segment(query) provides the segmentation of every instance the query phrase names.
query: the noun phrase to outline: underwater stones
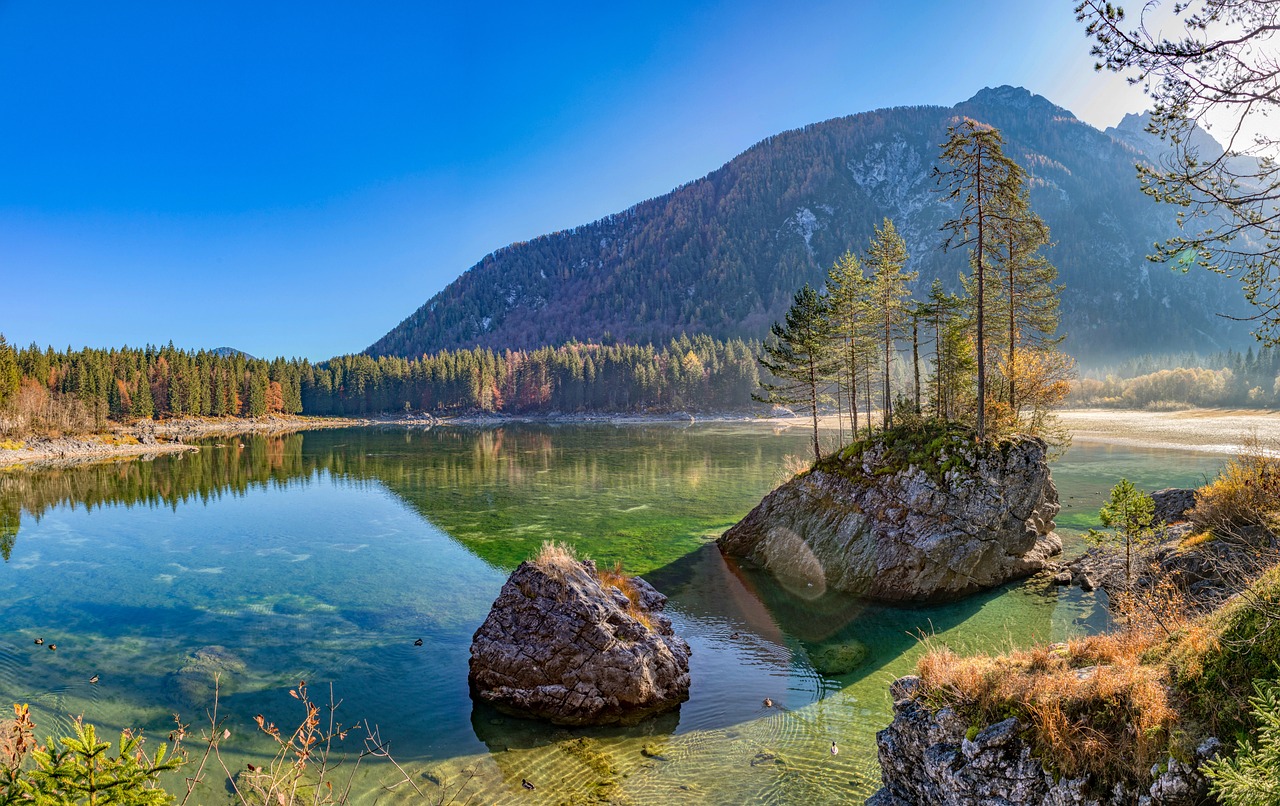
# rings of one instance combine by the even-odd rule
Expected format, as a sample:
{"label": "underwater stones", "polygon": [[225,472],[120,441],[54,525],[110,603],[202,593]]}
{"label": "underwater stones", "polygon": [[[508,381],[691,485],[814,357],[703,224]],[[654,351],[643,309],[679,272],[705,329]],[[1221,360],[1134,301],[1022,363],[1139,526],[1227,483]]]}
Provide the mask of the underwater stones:
{"label": "underwater stones", "polygon": [[935,602],[952,600],[1043,570],[1062,548],[1052,520],[1061,509],[1046,459],[1046,442],[1035,437],[1017,437],[1003,443],[980,448],[958,437],[944,443],[927,462],[905,462],[885,443],[869,442],[858,451],[831,457],[769,494],[756,508],[717,541],[722,553],[747,559],[772,573],[789,589],[802,594],[833,589],[885,601]]}
{"label": "underwater stones", "polygon": [[810,660],[815,670],[821,674],[828,676],[840,676],[848,674],[863,664],[869,656],[869,649],[859,641],[848,641],[822,646],[809,653]]}
{"label": "underwater stones", "polygon": [[173,696],[186,705],[205,707],[213,703],[215,687],[221,686],[225,693],[233,676],[245,673],[246,665],[241,659],[223,646],[207,646],[197,650],[185,660],[184,664],[178,671],[168,675],[166,683]]}
{"label": "underwater stones", "polygon": [[473,696],[509,714],[545,719],[561,725],[633,724],[655,714],[675,708],[689,697],[689,646],[674,633],[670,620],[661,614],[667,598],[640,579],[632,578],[623,583],[627,591],[601,581],[593,563],[565,558],[555,563],[523,562],[506,581],[487,618],[474,635],[471,651],[469,680]]}

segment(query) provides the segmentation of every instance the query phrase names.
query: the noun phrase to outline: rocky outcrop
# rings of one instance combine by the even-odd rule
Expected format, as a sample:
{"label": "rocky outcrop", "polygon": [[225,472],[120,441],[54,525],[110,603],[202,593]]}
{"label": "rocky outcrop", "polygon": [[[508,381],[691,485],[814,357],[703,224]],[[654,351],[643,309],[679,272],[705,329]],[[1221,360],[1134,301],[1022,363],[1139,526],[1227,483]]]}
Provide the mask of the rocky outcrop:
{"label": "rocky outcrop", "polygon": [[996,446],[979,447],[960,435],[915,437],[928,453],[922,458],[902,444],[885,440],[857,444],[770,493],[759,506],[718,540],[722,552],[762,565],[794,590],[819,592],[832,589],[889,601],[949,601],[1042,570],[1062,546],[1052,522],[1060,508],[1046,460],[1046,444],[1038,438],[1020,437]]}
{"label": "rocky outcrop", "polygon": [[540,561],[523,562],[510,576],[472,642],[469,679],[474,696],[514,715],[540,718],[566,725],[633,724],[653,714],[672,709],[689,698],[689,646],[674,633],[670,620],[661,613],[667,599],[638,577],[627,579],[618,586],[603,582],[590,561],[579,562],[566,557],[555,563]]}
{"label": "rocky outcrop", "polygon": [[1196,505],[1196,490],[1185,488],[1165,488],[1151,494],[1154,505],[1154,522],[1170,524],[1187,520],[1187,513]]}
{"label": "rocky outcrop", "polygon": [[1196,749],[1195,758],[1184,764],[1171,757],[1166,764],[1153,766],[1150,785],[1141,789],[1052,775],[1032,753],[1030,745],[1022,739],[1022,724],[1014,717],[972,732],[967,720],[949,707],[932,709],[920,697],[920,679],[913,676],[899,679],[891,687],[894,703],[894,719],[890,726],[876,734],[883,787],[868,802],[868,806],[915,806],[923,803],[938,806],[982,806],[993,803],[1096,806],[1130,804],[1149,806],[1190,806],[1204,801],[1208,784],[1198,770],[1201,763],[1217,754],[1219,744],[1216,739],[1208,739]]}

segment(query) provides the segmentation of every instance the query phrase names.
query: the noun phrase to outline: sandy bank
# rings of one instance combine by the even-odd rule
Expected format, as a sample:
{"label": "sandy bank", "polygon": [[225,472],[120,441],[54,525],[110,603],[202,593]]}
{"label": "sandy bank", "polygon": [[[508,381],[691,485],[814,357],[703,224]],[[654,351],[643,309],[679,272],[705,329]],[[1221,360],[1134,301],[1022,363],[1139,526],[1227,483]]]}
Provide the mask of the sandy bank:
{"label": "sandy bank", "polygon": [[1255,437],[1265,444],[1280,445],[1280,412],[1257,410],[1197,409],[1169,412],[1088,409],[1061,411],[1060,417],[1076,441],[1162,448],[1175,448],[1217,453],[1237,453],[1245,441]]}
{"label": "sandy bank", "polygon": [[0,447],[0,468],[23,467],[37,469],[132,457],[145,457],[199,450],[185,441],[207,437],[257,433],[262,434],[287,433],[303,430],[343,427],[365,424],[369,421],[340,418],[271,416],[259,418],[190,418],[138,423],[130,426],[118,425],[110,433],[57,438],[33,437],[7,441],[12,447]]}

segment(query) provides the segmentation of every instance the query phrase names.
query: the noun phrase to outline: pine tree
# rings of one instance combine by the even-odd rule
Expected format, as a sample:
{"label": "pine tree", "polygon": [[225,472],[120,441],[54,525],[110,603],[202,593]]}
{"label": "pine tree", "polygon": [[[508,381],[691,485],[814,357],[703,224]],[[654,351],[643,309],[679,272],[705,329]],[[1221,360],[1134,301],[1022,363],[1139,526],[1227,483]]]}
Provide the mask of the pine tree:
{"label": "pine tree", "polygon": [[828,305],[834,334],[839,343],[840,362],[848,382],[846,388],[850,414],[850,423],[855,439],[858,432],[858,388],[859,368],[864,362],[865,355],[871,348],[871,328],[874,324],[870,315],[871,281],[864,274],[859,260],[853,253],[846,251],[833,265],[829,271],[826,286]]}
{"label": "pine tree", "polygon": [[895,337],[902,328],[906,315],[906,300],[910,293],[907,284],[915,280],[918,273],[904,271],[907,255],[905,244],[891,220],[886,218],[877,229],[868,250],[866,261],[872,272],[871,298],[874,302],[883,349],[883,424],[886,429],[892,425],[892,403],[890,383],[891,358]]}
{"label": "pine tree", "polygon": [[966,118],[959,126],[948,127],[949,139],[942,146],[942,160],[949,166],[946,170],[934,169],[946,201],[958,202],[959,208],[955,216],[941,227],[949,233],[943,248],[970,247],[970,265],[974,290],[976,379],[977,387],[976,430],[979,441],[986,438],[985,406],[986,396],[986,361],[984,339],[988,301],[986,289],[992,243],[993,216],[1008,185],[1007,178],[1014,165],[1003,153],[1003,139],[996,129]]}
{"label": "pine tree", "polygon": [[786,405],[805,404],[811,410],[813,430],[812,439],[815,461],[822,459],[818,436],[818,406],[820,394],[834,373],[837,363],[832,347],[831,330],[827,300],[806,284],[796,295],[783,323],[775,323],[771,329],[772,339],[765,343],[759,363],[776,379],[776,383],[761,381],[761,387],[769,393],[764,396],[753,396],[755,400]]}
{"label": "pine tree", "polygon": [[20,384],[21,376],[16,353],[8,344],[4,336],[0,333],[0,406],[4,405],[18,390]]}
{"label": "pine tree", "polygon": [[1050,245],[1048,228],[1039,216],[1031,210],[1025,171],[1012,163],[993,220],[994,263],[999,275],[1000,293],[993,301],[993,319],[1001,324],[1005,366],[1007,402],[1015,415],[1019,410],[1015,378],[1017,374],[1016,360],[1019,348],[1027,346],[1050,347],[1061,342],[1062,336],[1054,337],[1059,321],[1059,300],[1063,286],[1056,284],[1057,270],[1039,251]]}

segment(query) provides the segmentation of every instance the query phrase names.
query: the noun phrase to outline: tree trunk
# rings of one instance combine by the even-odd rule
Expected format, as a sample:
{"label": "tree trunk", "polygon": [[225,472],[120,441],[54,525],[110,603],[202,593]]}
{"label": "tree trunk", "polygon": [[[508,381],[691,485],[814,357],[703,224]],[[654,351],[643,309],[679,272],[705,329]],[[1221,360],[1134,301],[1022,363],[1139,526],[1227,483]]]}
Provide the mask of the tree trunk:
{"label": "tree trunk", "polygon": [[812,356],[808,363],[809,385],[813,430],[813,446],[815,458],[815,462],[820,461],[821,457],[818,435],[817,390],[817,376],[815,363]]}
{"label": "tree trunk", "polygon": [[890,428],[892,423],[892,408],[890,394],[890,363],[891,325],[887,312],[886,314],[885,340],[883,384],[883,428],[886,430]]}
{"label": "tree trunk", "polygon": [[979,442],[985,441],[985,397],[986,389],[985,366],[985,318],[984,213],[982,203],[982,149],[980,144],[977,149],[977,165],[975,187],[975,195],[978,200],[977,209],[977,229],[975,274],[977,290],[976,301],[977,310],[976,327],[977,408],[976,421],[977,438]]}
{"label": "tree trunk", "polygon": [[912,322],[912,352],[914,376],[914,402],[915,412],[917,415],[921,413],[921,392],[919,358],[918,317],[913,315]]}

